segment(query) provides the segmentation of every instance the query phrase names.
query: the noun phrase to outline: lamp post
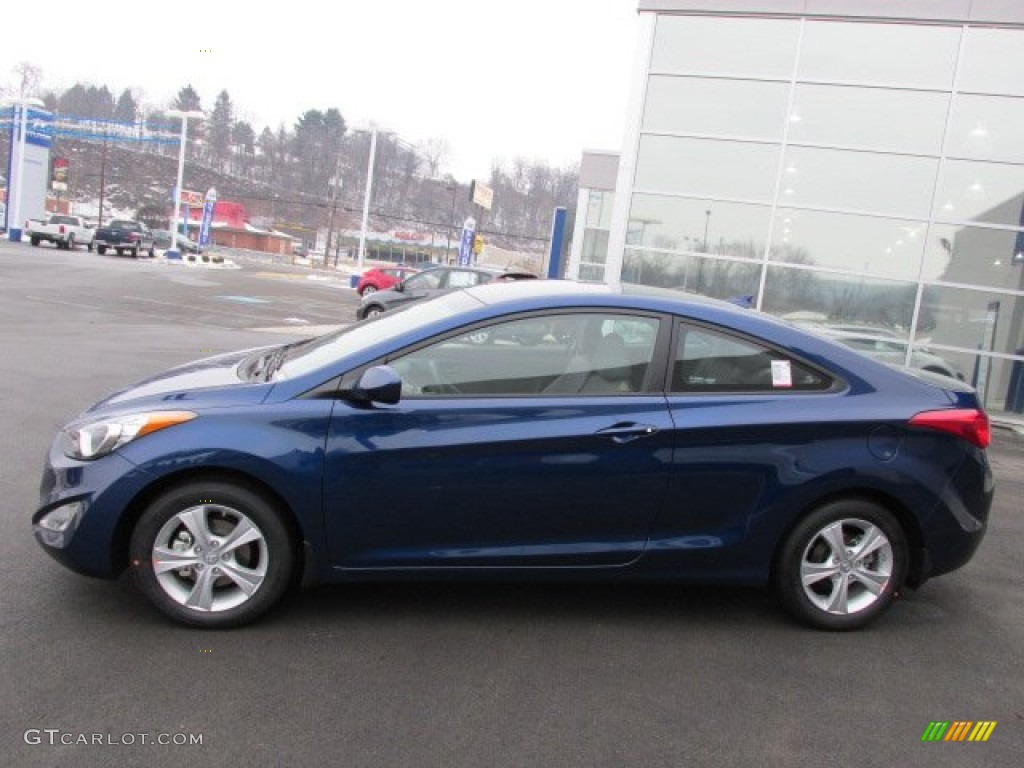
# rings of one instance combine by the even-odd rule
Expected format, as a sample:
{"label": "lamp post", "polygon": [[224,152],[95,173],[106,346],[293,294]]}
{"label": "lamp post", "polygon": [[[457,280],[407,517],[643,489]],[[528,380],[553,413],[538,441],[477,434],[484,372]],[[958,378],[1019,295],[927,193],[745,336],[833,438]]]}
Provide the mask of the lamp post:
{"label": "lamp post", "polygon": [[[21,199],[24,187],[23,179],[27,128],[27,114],[30,106],[40,108],[45,105],[40,99],[32,97],[24,97],[11,102],[11,107],[20,106],[20,123],[18,131],[18,142],[12,142],[12,153],[16,150],[16,158],[12,157],[11,167],[14,171],[13,183],[8,184],[7,206],[8,236],[11,242],[20,242],[22,233],[21,223]],[[12,107],[12,136],[14,136],[15,111]]]}
{"label": "lamp post", "polygon": [[451,192],[452,194],[451,210],[447,230],[447,237],[446,256],[445,263],[450,264],[450,252],[452,232],[454,219],[457,184],[446,186],[446,190]]}
{"label": "lamp post", "polygon": [[370,129],[371,138],[364,198],[364,203],[359,244],[358,253],[357,268],[361,274],[364,267],[365,255],[365,244],[368,226],[369,208],[372,190],[373,169],[375,159],[377,132],[376,126]]}
{"label": "lamp post", "polygon": [[[178,253],[177,242],[177,220],[180,212],[187,133],[188,118],[200,119],[204,116],[201,111],[195,110],[184,111],[180,110],[170,110],[167,114],[171,117],[177,117],[181,119],[181,126],[179,148],[179,155],[177,171],[177,180],[174,190],[174,203],[169,222],[169,227],[171,234],[171,244],[169,250]],[[187,236],[187,222],[186,224],[186,238]]]}

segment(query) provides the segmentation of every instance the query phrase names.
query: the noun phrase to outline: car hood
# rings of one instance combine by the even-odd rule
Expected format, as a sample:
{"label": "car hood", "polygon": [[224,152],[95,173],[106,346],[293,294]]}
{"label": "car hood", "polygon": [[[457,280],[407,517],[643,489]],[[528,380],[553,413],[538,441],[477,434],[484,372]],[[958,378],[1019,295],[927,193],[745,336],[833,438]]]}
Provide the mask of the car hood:
{"label": "car hood", "polygon": [[129,404],[148,407],[183,408],[204,405],[212,407],[218,405],[242,405],[262,402],[271,386],[263,382],[252,383],[239,378],[238,367],[241,362],[257,353],[274,348],[274,346],[238,351],[198,360],[178,366],[115,392],[91,406],[85,413],[93,413],[97,411],[122,410]]}

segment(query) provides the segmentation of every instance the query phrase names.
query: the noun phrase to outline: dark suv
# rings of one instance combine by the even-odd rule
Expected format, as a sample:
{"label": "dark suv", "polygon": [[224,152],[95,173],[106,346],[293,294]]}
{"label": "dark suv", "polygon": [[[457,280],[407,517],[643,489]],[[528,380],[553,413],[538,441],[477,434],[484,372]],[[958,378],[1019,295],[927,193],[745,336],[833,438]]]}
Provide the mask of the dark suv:
{"label": "dark suv", "polygon": [[450,267],[446,266],[424,270],[408,277],[390,289],[371,293],[365,296],[356,312],[357,319],[363,319],[375,316],[392,309],[405,306],[415,301],[423,300],[448,291],[461,289],[496,281],[503,281],[523,279],[535,279],[536,275],[527,272],[474,267]]}

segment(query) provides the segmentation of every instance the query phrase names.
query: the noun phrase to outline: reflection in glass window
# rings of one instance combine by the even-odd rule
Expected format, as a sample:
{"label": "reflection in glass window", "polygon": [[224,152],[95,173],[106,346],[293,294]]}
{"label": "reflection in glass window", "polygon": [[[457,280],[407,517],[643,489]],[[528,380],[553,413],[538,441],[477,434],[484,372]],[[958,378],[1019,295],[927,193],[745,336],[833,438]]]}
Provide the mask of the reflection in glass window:
{"label": "reflection in glass window", "polygon": [[1024,99],[1016,98],[959,94],[954,99],[946,153],[950,156],[981,160],[991,160],[1024,163]]}
{"label": "reflection in glass window", "polygon": [[870,273],[886,277],[917,280],[925,244],[926,222],[882,218],[783,208],[776,215],[770,260]]}
{"label": "reflection in glass window", "polygon": [[1024,267],[1024,230],[1003,230],[978,227],[963,227],[951,225],[934,225],[929,239],[925,262],[929,266],[924,279],[1015,290],[1024,289],[1022,274]]}
{"label": "reflection in glass window", "polygon": [[790,78],[793,70],[800,22],[795,20],[733,18],[725,22],[719,17],[680,16],[658,15],[651,66],[651,70],[688,73]]}
{"label": "reflection in glass window", "polygon": [[[932,344],[1008,354],[1024,354],[1024,323],[1020,322],[1024,314],[1024,297],[939,286],[925,286],[921,315],[926,316],[928,341]],[[971,368],[963,367],[968,381],[973,384]]]}
{"label": "reflection in glass window", "polygon": [[531,316],[481,327],[392,359],[389,363],[402,379],[402,397],[452,397],[596,395],[643,391],[657,336],[658,319],[626,314],[584,313]]}
{"label": "reflection in glass window", "polygon": [[683,325],[680,329],[672,371],[671,392],[731,392],[812,391],[829,389],[832,381],[820,372],[778,351],[749,340],[704,328]]}
{"label": "reflection in glass window", "polygon": [[934,218],[947,221],[980,222],[1024,227],[1024,168],[1003,164],[948,160],[943,165],[935,198]]}
{"label": "reflection in glass window", "polygon": [[803,269],[769,266],[762,309],[770,313],[795,322],[830,324],[838,323],[864,325],[890,329],[906,329],[911,326],[916,295],[916,283],[906,281],[884,280],[865,275],[848,275],[821,273]]}
{"label": "reflection in glass window", "polygon": [[627,240],[628,244],[685,252],[716,253],[755,259],[762,259],[770,220],[770,210],[768,206],[641,194],[635,194],[631,208]]}
{"label": "reflection in glass window", "polygon": [[668,76],[652,76],[648,82],[643,122],[644,130],[772,139],[781,141],[785,124],[789,90],[789,83]]}
{"label": "reflection in glass window", "polygon": [[789,147],[786,155],[779,203],[843,209],[920,219],[927,219],[932,196],[938,159],[930,158],[802,147]]}
{"label": "reflection in glass window", "polygon": [[614,198],[614,192],[589,189],[586,214],[586,224],[590,227],[610,229]]}
{"label": "reflection in glass window", "polygon": [[875,23],[857,23],[837,21],[808,21],[805,27],[798,74],[799,79],[951,89],[961,30],[957,27],[927,26]]}
{"label": "reflection in glass window", "polygon": [[635,185],[640,190],[734,198],[756,202],[770,202],[774,189],[780,150],[780,146],[749,143],[645,135],[640,138],[636,168]]}
{"label": "reflection in glass window", "polygon": [[641,250],[627,247],[624,256],[622,278],[624,282],[691,292],[722,299],[756,295],[761,272],[761,264],[702,256],[669,254]]}
{"label": "reflection in glass window", "polygon": [[949,95],[932,92],[802,84],[796,86],[795,96],[789,120],[789,142],[794,143],[812,143],[939,155],[941,148]]}
{"label": "reflection in glass window", "polygon": [[583,280],[602,282],[605,278],[605,265],[607,258],[609,231],[587,228],[584,232],[581,252],[579,277]]}
{"label": "reflection in glass window", "polygon": [[990,93],[1024,96],[1024,47],[1021,42],[1021,32],[1017,30],[971,27],[966,32],[966,43],[960,66],[958,91],[980,91]]}
{"label": "reflection in glass window", "polygon": [[983,404],[990,416],[1005,415],[1018,420],[1024,416],[1024,361],[995,358],[976,354],[943,351],[942,355],[957,359],[958,366],[965,372],[968,383],[977,388]]}

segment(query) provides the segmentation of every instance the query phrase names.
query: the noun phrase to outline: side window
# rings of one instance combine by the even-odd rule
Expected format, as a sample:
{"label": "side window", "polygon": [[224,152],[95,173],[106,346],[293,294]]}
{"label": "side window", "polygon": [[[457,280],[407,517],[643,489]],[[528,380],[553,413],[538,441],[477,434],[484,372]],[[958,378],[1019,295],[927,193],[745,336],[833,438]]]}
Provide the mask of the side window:
{"label": "side window", "polygon": [[831,380],[820,372],[778,351],[749,340],[703,328],[683,325],[680,330],[673,366],[671,392],[729,392],[810,391],[825,390],[831,386]]}
{"label": "side window", "polygon": [[405,283],[406,287],[413,290],[430,290],[437,289],[440,285],[440,274],[436,272],[425,272],[416,275],[406,280]]}
{"label": "side window", "polygon": [[653,354],[658,322],[655,318],[598,313],[533,315],[482,327],[397,357],[387,361],[403,379],[403,397],[560,396],[616,394],[642,391]]}
{"label": "side window", "polygon": [[480,282],[478,273],[466,271],[450,271],[448,278],[448,287],[453,288],[461,288],[472,287]]}

